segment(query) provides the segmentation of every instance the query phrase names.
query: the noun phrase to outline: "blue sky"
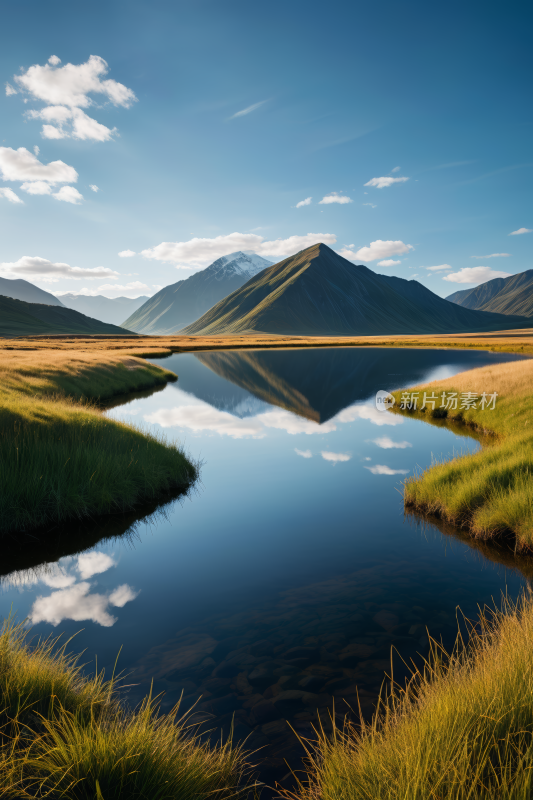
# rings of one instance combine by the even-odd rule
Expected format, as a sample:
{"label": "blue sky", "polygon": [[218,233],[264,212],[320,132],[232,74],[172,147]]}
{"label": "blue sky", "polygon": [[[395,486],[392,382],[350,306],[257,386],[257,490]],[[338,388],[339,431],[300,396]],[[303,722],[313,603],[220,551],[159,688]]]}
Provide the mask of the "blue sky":
{"label": "blue sky", "polygon": [[230,0],[71,3],[61,1],[4,5],[0,55],[1,82],[10,86],[0,96],[0,146],[1,276],[27,278],[48,291],[137,296],[184,278],[231,250],[251,249],[276,261],[318,239],[378,272],[417,279],[442,296],[474,285],[503,272],[513,274],[532,267],[533,213],[530,188],[533,176],[530,31],[533,14],[527,2],[372,3],[277,1],[261,4]]}

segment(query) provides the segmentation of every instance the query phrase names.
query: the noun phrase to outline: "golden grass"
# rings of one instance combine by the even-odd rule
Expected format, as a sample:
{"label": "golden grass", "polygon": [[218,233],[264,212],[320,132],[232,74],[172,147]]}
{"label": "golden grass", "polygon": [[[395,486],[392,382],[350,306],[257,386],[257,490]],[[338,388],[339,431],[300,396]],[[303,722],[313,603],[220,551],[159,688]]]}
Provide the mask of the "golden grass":
{"label": "golden grass", "polygon": [[399,407],[402,392],[395,392],[396,404],[393,410],[397,413],[412,413],[431,421],[439,412],[438,403],[435,410],[420,408],[425,393],[440,396],[442,392],[498,393],[495,409],[477,408],[447,411],[448,418],[458,420],[492,436],[480,452],[434,464],[422,473],[405,480],[404,502],[407,508],[440,516],[447,521],[466,529],[474,536],[486,539],[511,535],[515,538],[515,548],[521,551],[533,551],[533,359],[518,362],[488,366],[465,372],[448,379],[416,387],[408,391],[418,391],[420,400],[416,411],[402,411]]}
{"label": "golden grass", "polygon": [[91,800],[100,797],[110,800],[121,798],[167,800],[239,797],[247,789],[242,786],[245,763],[243,751],[229,741],[213,746],[200,741],[197,730],[186,717],[179,717],[179,704],[167,715],[158,714],[158,702],[149,695],[135,712],[127,711],[119,700],[114,679],[105,681],[102,672],[89,679],[82,674],[76,657],[68,656],[56,638],[29,644],[26,629],[8,619],[0,633],[0,795],[6,798],[68,798],[72,800]]}
{"label": "golden grass", "polygon": [[423,670],[415,672],[408,688],[395,687],[379,708],[372,722],[357,729],[348,723],[330,737],[319,730],[317,742],[307,742],[309,758],[307,774],[296,794],[285,793],[286,798],[296,797],[300,800],[454,800],[527,800],[533,793],[533,602],[529,596],[514,607],[504,603],[504,613],[483,614],[465,649],[461,640],[449,658],[434,641],[431,655]]}
{"label": "golden grass", "polygon": [[101,404],[116,395],[163,385],[176,375],[131,354],[40,349],[36,351],[0,351],[0,532],[6,535],[48,526],[71,519],[129,510],[139,503],[165,497],[170,492],[186,488],[197,476],[197,467],[190,462],[179,447],[103,416]]}

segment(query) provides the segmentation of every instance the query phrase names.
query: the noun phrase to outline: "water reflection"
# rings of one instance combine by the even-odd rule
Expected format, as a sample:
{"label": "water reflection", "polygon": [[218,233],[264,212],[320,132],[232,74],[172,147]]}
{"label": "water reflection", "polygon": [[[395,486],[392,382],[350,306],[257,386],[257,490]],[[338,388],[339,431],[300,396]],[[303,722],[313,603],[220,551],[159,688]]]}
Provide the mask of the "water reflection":
{"label": "water reflection", "polygon": [[428,653],[426,627],[449,648],[454,643],[457,605],[470,617],[504,590],[516,598],[533,569],[506,548],[475,542],[441,525],[404,517],[400,482],[418,466],[425,469],[435,455],[447,458],[457,449],[476,450],[479,437],[440,420],[429,426],[423,421],[377,411],[371,396],[379,389],[388,389],[511,358],[485,352],[363,349],[185,354],[160,360],[180,378],[161,392],[140,394],[110,411],[110,415],[183,441],[195,458],[203,458],[202,483],[185,501],[167,504],[164,515],[150,517],[157,509],[57,528],[43,541],[14,542],[2,552],[3,609],[32,619],[39,636],[56,624],[68,637],[83,628],[73,647],[98,655],[98,665],[112,669],[121,644],[120,668],[132,674],[131,703],[137,703],[154,682],[154,692],[165,691],[165,709],[184,693],[184,704],[216,717],[208,727],[228,730],[234,718],[236,738],[250,736],[249,747],[262,748],[264,777],[271,783],[287,774],[285,758],[296,768],[297,743],[285,720],[303,735],[310,733],[319,709],[325,719],[333,704],[344,711],[343,699],[355,707],[356,685],[365,715],[371,712],[394,646],[406,660]]}

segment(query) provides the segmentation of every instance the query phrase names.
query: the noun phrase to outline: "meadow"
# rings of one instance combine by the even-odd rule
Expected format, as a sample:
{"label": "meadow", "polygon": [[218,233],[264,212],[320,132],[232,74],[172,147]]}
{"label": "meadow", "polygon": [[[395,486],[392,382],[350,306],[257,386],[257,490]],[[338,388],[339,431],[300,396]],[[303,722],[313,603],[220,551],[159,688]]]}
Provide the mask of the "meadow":
{"label": "meadow", "polygon": [[[406,508],[440,517],[481,539],[510,538],[515,549],[522,552],[533,551],[533,360],[528,360],[480,368],[462,373],[446,380],[415,387],[411,391],[418,393],[417,408],[401,410],[402,391],[394,393],[396,401],[393,412],[418,415],[430,422],[436,418],[455,420],[486,434],[483,449],[472,455],[458,456],[450,460],[438,461],[422,473],[408,478],[404,484],[404,500]],[[478,395],[498,393],[493,407],[483,406],[479,400],[470,408],[461,408],[461,395],[468,392]],[[440,401],[443,391],[448,399],[455,392],[459,400],[456,409],[441,408]],[[424,404],[424,397],[433,394],[439,398],[438,402]]]}
{"label": "meadow", "polygon": [[0,350],[0,480],[2,487],[0,498],[0,529],[3,535],[15,535],[20,532],[46,528],[67,520],[130,510],[139,503],[165,497],[170,492],[186,488],[197,478],[198,470],[179,446],[147,434],[140,430],[106,418],[102,412],[103,404],[114,396],[163,385],[177,376],[133,355],[78,351],[46,349],[42,350]]}

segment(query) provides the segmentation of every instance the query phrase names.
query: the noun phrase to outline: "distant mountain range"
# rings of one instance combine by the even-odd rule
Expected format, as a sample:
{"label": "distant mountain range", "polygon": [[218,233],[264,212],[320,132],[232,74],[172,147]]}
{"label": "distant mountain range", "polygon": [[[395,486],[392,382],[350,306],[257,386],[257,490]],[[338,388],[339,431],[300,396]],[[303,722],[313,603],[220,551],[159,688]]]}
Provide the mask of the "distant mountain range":
{"label": "distant mountain range", "polygon": [[193,323],[183,328],[182,333],[189,335],[215,335],[253,332],[293,335],[369,335],[473,332],[525,327],[532,323],[524,318],[473,311],[439,297],[416,281],[379,275],[362,265],[355,265],[321,243],[309,248],[264,270],[215,305]]}
{"label": "distant mountain range", "polygon": [[30,303],[4,296],[0,296],[0,336],[8,337],[41,334],[111,334],[124,336],[130,333],[122,328],[93,319],[78,312],[60,305],[49,305],[34,303]]}
{"label": "distant mountain range", "polygon": [[271,262],[255,254],[238,251],[218,259],[207,268],[183,280],[162,289],[122,322],[122,326],[137,333],[157,335],[171,334],[198,318],[219,301],[246,283],[249,279],[270,266]]}
{"label": "distant mountain range", "polygon": [[506,278],[496,278],[471,289],[458,291],[445,298],[449,301],[466,308],[508,315],[519,315],[527,317],[533,317],[533,270],[529,270]]}
{"label": "distant mountain range", "polygon": [[33,284],[23,279],[10,279],[0,278],[0,295],[27,302],[28,303],[38,303],[57,306],[63,306],[62,302],[52,294],[45,291],[37,287]]}
{"label": "distant mountain range", "polygon": [[111,299],[101,295],[93,296],[78,295],[73,293],[69,293],[61,296],[61,300],[64,306],[73,309],[93,318],[110,324],[119,325],[124,319],[132,314],[149,299],[146,295],[133,299],[125,297],[120,297]]}

